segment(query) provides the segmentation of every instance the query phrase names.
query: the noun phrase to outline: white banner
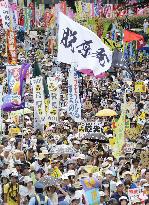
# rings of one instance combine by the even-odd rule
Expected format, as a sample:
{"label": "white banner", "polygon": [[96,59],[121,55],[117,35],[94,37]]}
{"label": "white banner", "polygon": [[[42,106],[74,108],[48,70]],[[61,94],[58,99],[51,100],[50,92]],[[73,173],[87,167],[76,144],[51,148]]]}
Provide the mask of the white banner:
{"label": "white banner", "polygon": [[48,76],[47,81],[49,92],[50,99],[48,112],[47,115],[47,122],[58,122],[59,120],[59,110],[60,94],[60,90],[58,85],[58,81],[54,79],[56,78],[54,77],[49,77]]}
{"label": "white banner", "polygon": [[43,78],[41,77],[37,77],[32,79],[33,94],[34,104],[34,130],[39,129],[43,130],[45,122],[45,118],[46,116],[45,111],[44,94],[43,82]]}
{"label": "white banner", "polygon": [[0,17],[2,20],[3,28],[5,29],[9,29],[10,27],[10,18],[9,9],[8,0],[2,0],[4,1],[0,1]]}
{"label": "white banner", "polygon": [[76,66],[72,65],[69,73],[68,84],[68,109],[67,111],[71,118],[75,120],[75,122],[81,122],[81,104],[79,96],[79,92],[78,79],[77,73],[75,69],[75,67]]}
{"label": "white banner", "polygon": [[57,60],[68,64],[76,63],[78,67],[76,68],[79,70],[85,69],[89,69],[93,71],[94,75],[96,76],[106,71],[110,68],[112,60],[112,52],[101,40],[96,34],[72,20],[60,12],[59,15],[58,22],[59,26],[58,37],[58,56]]}

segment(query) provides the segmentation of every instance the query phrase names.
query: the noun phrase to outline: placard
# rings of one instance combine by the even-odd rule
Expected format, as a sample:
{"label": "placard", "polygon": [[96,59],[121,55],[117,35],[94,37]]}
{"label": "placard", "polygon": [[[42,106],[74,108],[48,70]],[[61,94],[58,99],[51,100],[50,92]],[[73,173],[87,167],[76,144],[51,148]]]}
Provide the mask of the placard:
{"label": "placard", "polygon": [[86,123],[83,123],[79,124],[78,128],[78,132],[81,133],[97,133],[101,132],[101,127],[102,129],[103,124],[98,122],[90,122]]}
{"label": "placard", "polygon": [[46,121],[49,122],[58,122],[59,120],[59,108],[60,94],[60,90],[58,85],[58,81],[54,79],[56,78],[54,77],[48,77],[47,80],[48,87],[49,93],[49,107],[47,115],[47,117]]}
{"label": "placard", "polygon": [[144,83],[145,82],[135,82],[135,92],[137,92],[141,93],[146,92],[146,87]]}

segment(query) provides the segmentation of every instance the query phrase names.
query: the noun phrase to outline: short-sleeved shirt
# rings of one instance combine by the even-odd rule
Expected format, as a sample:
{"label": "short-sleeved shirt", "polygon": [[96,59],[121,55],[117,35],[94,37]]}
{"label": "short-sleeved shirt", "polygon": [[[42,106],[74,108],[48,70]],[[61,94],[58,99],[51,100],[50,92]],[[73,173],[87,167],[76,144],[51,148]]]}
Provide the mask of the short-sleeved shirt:
{"label": "short-sleeved shirt", "polygon": [[18,200],[17,202],[18,198],[19,190],[19,185],[18,184],[11,186],[11,184],[7,183],[9,184],[4,185],[4,194],[7,194],[7,204],[10,205],[18,205]]}

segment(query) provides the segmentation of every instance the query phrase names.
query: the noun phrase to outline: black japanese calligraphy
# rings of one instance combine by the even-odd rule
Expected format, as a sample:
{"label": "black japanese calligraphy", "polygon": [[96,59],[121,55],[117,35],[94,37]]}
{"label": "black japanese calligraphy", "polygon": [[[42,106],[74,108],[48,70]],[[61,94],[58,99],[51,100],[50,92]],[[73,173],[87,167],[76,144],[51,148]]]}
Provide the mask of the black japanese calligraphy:
{"label": "black japanese calligraphy", "polygon": [[[95,55],[92,57],[96,57],[99,61],[100,65],[104,67],[107,59],[108,64],[110,61],[105,52],[105,49],[103,48],[101,48],[97,50],[96,53],[92,53]],[[106,61],[105,59],[106,57]]]}
{"label": "black japanese calligraphy", "polygon": [[63,36],[61,42],[61,44],[63,44],[65,48],[71,48],[71,50],[74,54],[75,51],[73,45],[77,40],[77,36],[76,38],[77,32],[75,31],[70,30],[68,27],[64,30]]}
{"label": "black japanese calligraphy", "polygon": [[82,53],[81,54],[85,59],[90,53],[91,48],[90,44],[93,43],[92,40],[87,41],[85,40],[84,39],[84,43],[81,44],[76,47],[76,48],[80,48],[81,47],[80,51],[79,49],[78,52],[78,53]]}

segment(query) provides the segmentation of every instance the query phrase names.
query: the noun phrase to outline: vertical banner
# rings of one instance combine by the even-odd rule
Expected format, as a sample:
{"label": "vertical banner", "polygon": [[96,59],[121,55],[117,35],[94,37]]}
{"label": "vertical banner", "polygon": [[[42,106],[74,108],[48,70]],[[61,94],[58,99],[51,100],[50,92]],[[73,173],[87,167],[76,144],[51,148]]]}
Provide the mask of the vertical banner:
{"label": "vertical banner", "polygon": [[2,20],[3,28],[7,30],[8,29],[10,28],[10,20],[9,7],[8,0],[2,0],[4,1],[0,1],[0,16]]}
{"label": "vertical banner", "polygon": [[30,29],[31,25],[31,18],[32,12],[30,8],[24,7],[24,27],[25,31],[31,30]]}
{"label": "vertical banner", "polygon": [[124,104],[122,106],[122,110],[121,115],[117,123],[117,128],[115,130],[115,136],[116,134],[115,141],[115,145],[114,145],[112,153],[114,157],[118,159],[121,155],[123,150],[122,149],[123,146],[125,142],[125,124],[126,108],[126,94],[124,94]]}
{"label": "vertical banner", "polygon": [[29,7],[31,10],[31,28],[33,29],[35,26],[35,5],[32,1],[29,5]]}
{"label": "vertical banner", "polygon": [[10,19],[10,29],[15,30],[17,29],[18,23],[17,7],[17,4],[16,3],[13,3],[9,4]]}
{"label": "vertical banner", "polygon": [[20,73],[21,65],[18,65],[14,66],[7,66],[7,74],[8,90],[8,94],[15,94],[19,95],[20,93]]}
{"label": "vertical banner", "polygon": [[75,66],[76,65],[72,65],[69,73],[68,84],[68,111],[67,111],[70,116],[76,121],[74,122],[81,122],[81,105],[79,96],[79,92],[78,79],[77,72]]}
{"label": "vertical banner", "polygon": [[14,31],[8,30],[7,33],[7,52],[8,58],[7,56],[8,60],[8,64],[13,65],[17,64],[17,50],[16,37],[16,33]]}
{"label": "vertical banner", "polygon": [[45,110],[44,93],[43,82],[43,78],[41,77],[37,77],[32,79],[33,94],[34,104],[34,130],[39,129],[43,130],[44,129],[45,117],[46,113]]}
{"label": "vertical banner", "polygon": [[59,108],[60,94],[60,90],[58,85],[58,81],[55,80],[55,78],[49,77],[48,76],[47,81],[49,92],[50,97],[48,98],[50,99],[48,112],[47,115],[47,122],[58,122],[59,118]]}

